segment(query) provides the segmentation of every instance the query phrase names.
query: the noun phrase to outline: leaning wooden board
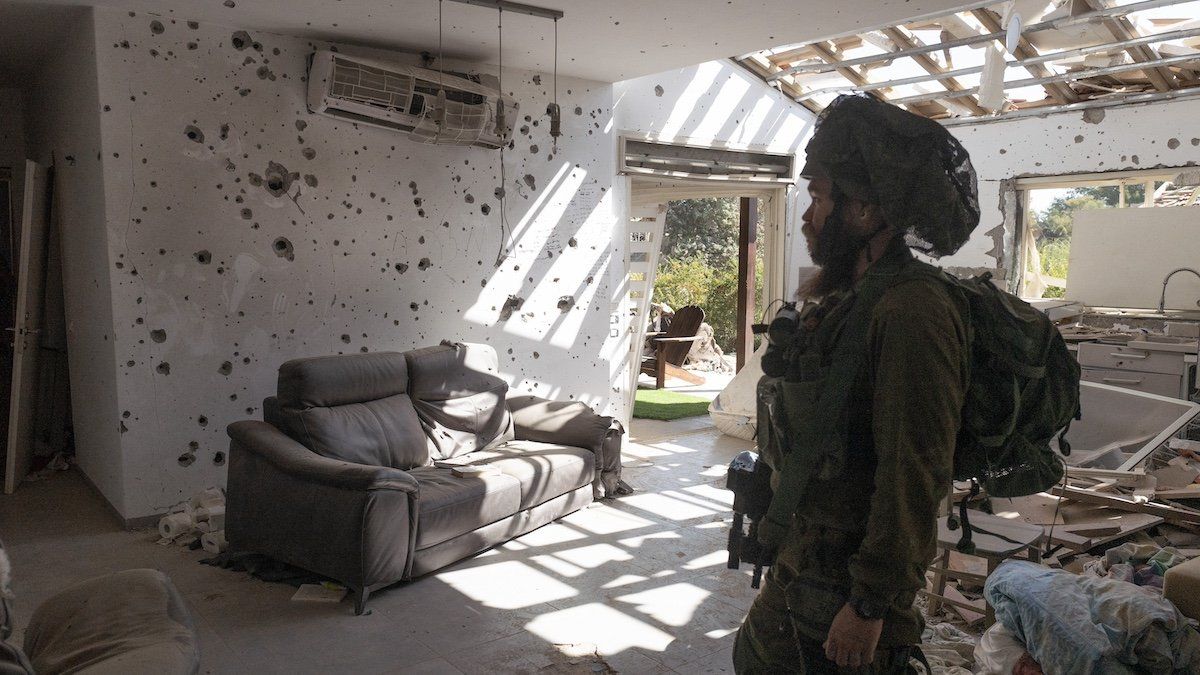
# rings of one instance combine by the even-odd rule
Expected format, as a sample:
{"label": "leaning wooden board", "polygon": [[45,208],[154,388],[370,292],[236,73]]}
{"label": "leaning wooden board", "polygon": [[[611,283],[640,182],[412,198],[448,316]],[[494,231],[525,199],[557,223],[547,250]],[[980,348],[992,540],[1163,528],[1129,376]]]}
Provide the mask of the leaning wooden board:
{"label": "leaning wooden board", "polygon": [[1075,552],[1087,551],[1107,543],[1156,526],[1165,522],[1161,516],[1130,512],[1087,503],[1080,500],[1063,500],[1055,495],[1040,493],[1029,497],[1011,500],[994,498],[993,505],[999,516],[1043,526],[1045,537],[1050,537],[1052,545],[1061,546]]}
{"label": "leaning wooden board", "polygon": [[1109,494],[1098,493],[1088,490],[1071,487],[1057,486],[1051,489],[1053,494],[1065,497],[1076,501],[1094,504],[1129,512],[1146,514],[1158,516],[1169,522],[1191,525],[1200,525],[1200,511],[1146,502],[1139,502]]}

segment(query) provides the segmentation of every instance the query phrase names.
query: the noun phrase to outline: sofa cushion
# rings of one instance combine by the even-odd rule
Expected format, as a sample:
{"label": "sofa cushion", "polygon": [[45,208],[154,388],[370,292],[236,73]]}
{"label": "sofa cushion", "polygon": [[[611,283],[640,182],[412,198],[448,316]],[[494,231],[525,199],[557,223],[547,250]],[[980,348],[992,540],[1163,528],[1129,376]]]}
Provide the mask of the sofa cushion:
{"label": "sofa cushion", "polygon": [[429,464],[431,446],[407,392],[408,380],[404,355],[397,353],[369,353],[292,360],[282,365],[279,372],[279,391],[275,400],[265,403],[264,416],[294,439],[322,456],[365,465],[384,466],[405,470]]}
{"label": "sofa cushion", "polygon": [[390,351],[359,354],[322,356],[289,360],[280,367],[278,373],[277,395],[282,406],[292,408],[327,407],[379,399],[408,392],[407,362],[403,354]]}
{"label": "sofa cushion", "polygon": [[514,438],[512,418],[505,404],[508,387],[506,382],[498,376],[498,362],[495,350],[486,344],[444,344],[437,346],[406,352],[409,378],[409,391],[418,415],[435,447],[434,456],[439,460],[473,452]]}
{"label": "sofa cushion", "polygon": [[521,486],[521,509],[529,508],[591,483],[594,476],[594,456],[592,452],[582,448],[529,441],[513,441],[492,448],[481,454],[488,456],[472,462],[473,464],[494,466],[503,473],[518,480]]}
{"label": "sofa cushion", "polygon": [[517,479],[503,473],[474,477],[454,477],[449,470],[430,466],[416,469],[410,472],[419,484],[418,515],[418,529],[415,549],[420,550],[446,541],[512,515],[520,510],[521,484]]}

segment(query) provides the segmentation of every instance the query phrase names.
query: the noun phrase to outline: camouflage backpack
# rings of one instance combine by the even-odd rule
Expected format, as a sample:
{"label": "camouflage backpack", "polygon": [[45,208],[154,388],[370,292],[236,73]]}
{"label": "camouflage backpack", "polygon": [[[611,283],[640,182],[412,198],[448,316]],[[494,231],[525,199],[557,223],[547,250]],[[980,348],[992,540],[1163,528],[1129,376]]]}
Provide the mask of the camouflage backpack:
{"label": "camouflage backpack", "polygon": [[[933,266],[912,259],[897,269],[870,271],[838,330],[841,335],[829,366],[814,375],[815,365],[824,359],[811,351],[812,336],[798,326],[790,340],[774,338],[763,361],[766,376],[759,383],[758,449],[777,471],[775,495],[759,532],[765,543],[778,543],[805,492],[809,478],[835,464],[828,455],[845,444],[845,425],[831,420],[844,420],[845,404],[863,352],[872,309],[887,289],[898,281],[917,275],[934,276],[960,298],[969,334],[969,378],[954,455],[953,478],[957,481],[971,480],[994,497],[1024,496],[1049,489],[1063,477],[1063,462],[1050,446],[1056,435],[1064,455],[1071,450],[1064,437],[1072,419],[1078,419],[1080,369],[1053,323],[1041,312],[991,283],[990,273],[971,279],[958,279]],[[969,523],[965,523],[960,549],[971,550]],[[785,333],[772,324],[771,335]],[[966,521],[965,500],[959,515]]]}

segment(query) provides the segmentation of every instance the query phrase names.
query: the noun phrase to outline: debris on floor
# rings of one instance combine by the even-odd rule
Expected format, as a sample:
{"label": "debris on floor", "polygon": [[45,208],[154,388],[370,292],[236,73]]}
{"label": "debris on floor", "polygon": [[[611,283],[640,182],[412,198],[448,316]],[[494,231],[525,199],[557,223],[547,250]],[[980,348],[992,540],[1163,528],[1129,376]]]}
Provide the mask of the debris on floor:
{"label": "debris on floor", "polygon": [[1125,581],[1074,574],[1019,560],[1010,560],[1001,564],[989,577],[985,587],[986,597],[995,610],[997,619],[1026,647],[1033,659],[1046,671],[1067,673],[1126,672],[1136,667],[1139,672],[1200,672],[1200,635],[1172,603]]}
{"label": "debris on floor", "polygon": [[217,554],[223,551],[226,545],[224,533],[225,517],[225,496],[223,490],[213,487],[201,492],[191,498],[172,507],[168,513],[159,520],[158,529],[160,537],[157,543],[164,546],[174,544],[196,548],[202,548],[212,554]]}
{"label": "debris on floor", "polygon": [[[996,613],[996,623],[987,627],[981,615],[946,606],[929,621],[923,648],[939,657],[933,672],[950,673],[957,667],[980,673],[1089,672],[1127,672],[1134,668],[1151,672],[1200,672],[1200,633],[1191,614],[1200,615],[1200,600],[1194,610],[1188,600],[1200,594],[1200,442],[1174,439],[1157,447],[1143,444],[1137,464],[1123,463],[1120,469],[1068,466],[1063,482],[1043,493],[1011,499],[978,497],[956,484],[955,501],[968,500],[971,507],[1008,520],[1042,527],[1041,564],[1011,558],[990,572],[971,568],[971,556],[951,555],[950,567],[987,581],[984,589],[962,580],[946,589],[972,603],[984,598]],[[957,630],[968,636],[973,650],[959,661],[940,657],[961,653],[945,643]]]}
{"label": "debris on floor", "polygon": [[301,584],[291,598],[293,602],[298,602],[339,603],[345,596],[348,590],[340,585],[330,582],[325,582],[318,584]]}
{"label": "debris on floor", "polygon": [[971,675],[974,664],[977,639],[973,635],[948,622],[932,623],[928,623],[923,634],[921,647],[934,675]]}
{"label": "debris on floor", "polygon": [[27,482],[34,482],[48,479],[58,473],[68,470],[74,463],[74,455],[64,452],[57,452],[46,461],[45,465],[41,468],[31,472],[23,479]]}
{"label": "debris on floor", "polygon": [[203,564],[239,572],[246,572],[259,580],[275,583],[283,583],[296,587],[306,584],[336,583],[331,580],[298,567],[281,562],[260,554],[225,550],[221,553],[198,561]]}

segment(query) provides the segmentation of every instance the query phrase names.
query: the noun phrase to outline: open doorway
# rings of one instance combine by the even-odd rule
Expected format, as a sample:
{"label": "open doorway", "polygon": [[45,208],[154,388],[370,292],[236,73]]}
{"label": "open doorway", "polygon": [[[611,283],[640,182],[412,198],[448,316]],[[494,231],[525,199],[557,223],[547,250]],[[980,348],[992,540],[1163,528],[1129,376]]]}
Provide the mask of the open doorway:
{"label": "open doorway", "polygon": [[[645,417],[646,401],[662,399],[673,415],[686,408],[686,416],[707,414],[710,402],[726,390],[742,363],[751,361],[755,346],[751,325],[759,321],[764,307],[783,295],[786,185],[701,185],[695,182],[638,179],[631,181],[632,200],[628,230],[628,278],[632,367],[630,398],[636,416]],[[662,338],[684,342],[670,346],[675,352],[669,366],[658,372],[663,362],[656,358]],[[661,321],[662,304],[674,311],[668,326]],[[687,358],[694,344],[698,346],[690,367]]]}
{"label": "open doorway", "polygon": [[0,196],[0,323],[4,334],[0,341],[0,460],[5,493],[14,492],[25,480],[36,479],[69,467],[75,452],[71,421],[60,226],[54,206],[53,168],[29,160],[31,145],[24,122],[27,90],[0,87]]}
{"label": "open doorway", "polygon": [[[704,313],[681,366],[686,376],[676,378],[693,385],[712,385],[714,381],[726,382],[739,369],[756,346],[752,332],[746,327],[756,321],[762,310],[764,250],[757,244],[765,240],[763,208],[759,197],[703,197],[671,201],[667,205],[662,243],[651,298],[644,354],[653,355],[655,335],[669,332],[677,313],[694,307]],[[649,376],[645,374],[639,381],[644,386]]]}

